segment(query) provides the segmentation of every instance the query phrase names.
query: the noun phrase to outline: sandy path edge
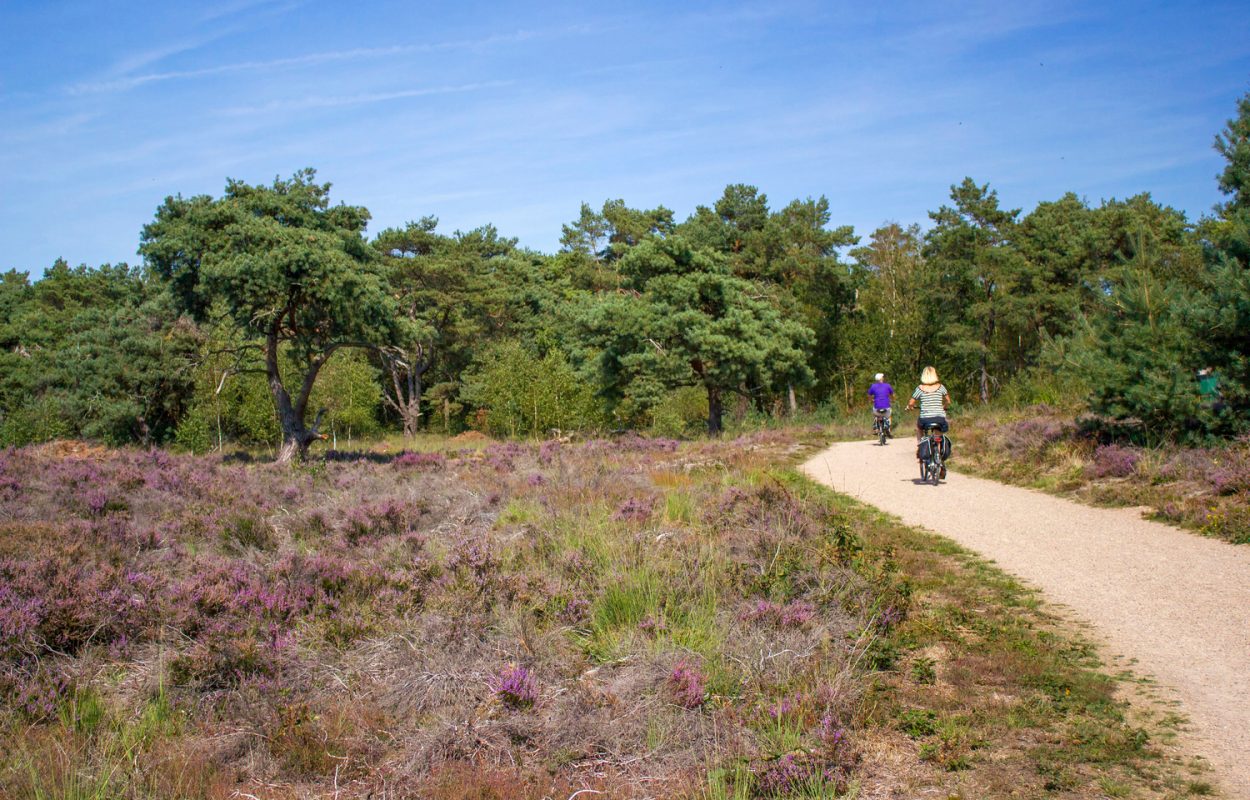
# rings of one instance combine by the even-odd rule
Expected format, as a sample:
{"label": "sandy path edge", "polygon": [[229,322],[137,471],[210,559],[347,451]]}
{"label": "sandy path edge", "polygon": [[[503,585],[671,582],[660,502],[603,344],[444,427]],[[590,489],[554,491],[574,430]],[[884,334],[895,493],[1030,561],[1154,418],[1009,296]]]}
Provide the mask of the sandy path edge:
{"label": "sandy path edge", "polygon": [[1174,691],[1194,729],[1191,739],[1211,763],[1228,797],[1250,798],[1250,547],[1230,545],[1144,519],[1133,510],[1093,508],[1038,492],[952,472],[942,486],[920,485],[912,441],[900,438],[883,447],[874,441],[837,443],[800,465],[801,470],[816,481],[894,515],[909,525],[926,528],[978,553],[1042,591],[1048,601],[1068,608],[1104,640],[1110,653],[1135,660],[1134,672],[1151,676]]}

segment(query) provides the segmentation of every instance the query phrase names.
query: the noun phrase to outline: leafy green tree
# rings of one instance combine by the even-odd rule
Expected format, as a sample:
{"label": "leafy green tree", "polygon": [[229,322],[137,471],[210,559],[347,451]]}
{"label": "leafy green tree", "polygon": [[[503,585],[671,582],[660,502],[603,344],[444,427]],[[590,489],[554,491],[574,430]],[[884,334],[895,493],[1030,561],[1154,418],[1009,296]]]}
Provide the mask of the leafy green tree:
{"label": "leafy green tree", "polygon": [[518,341],[508,340],[492,345],[481,352],[467,375],[461,396],[464,400],[484,413],[486,425],[494,433],[512,436],[529,434],[541,435],[552,429],[568,431],[597,427],[600,420],[598,403],[591,389],[582,381],[558,350],[552,349],[545,356],[537,357]]}
{"label": "leafy green tree", "polygon": [[63,409],[79,422],[81,435],[118,445],[134,441],[146,445],[171,439],[193,389],[189,366],[197,350],[197,332],[191,324],[180,323],[170,298],[163,292],[144,304],[80,315],[75,330],[60,347],[47,372],[48,388],[62,398]]}
{"label": "leafy green tree", "polygon": [[1073,193],[1067,193],[1058,200],[1040,203],[1019,223],[1014,242],[1030,267],[1022,275],[1018,289],[1021,301],[1022,326],[1017,344],[1016,361],[1023,366],[1035,363],[1044,342],[1073,332],[1082,315],[1098,309],[1106,281],[1106,273],[1115,254],[1108,251],[1097,213]]}
{"label": "leafy green tree", "polygon": [[[826,198],[795,200],[776,213],[770,210],[767,196],[753,186],[731,183],[712,207],[700,206],[677,230],[695,247],[720,253],[734,275],[753,282],[770,297],[783,317],[796,319],[815,333],[815,344],[808,360],[821,378],[818,390],[828,392],[832,380],[843,371],[846,348],[843,320],[855,303],[850,269],[839,261],[837,250],[857,242],[850,225],[830,229],[829,205]],[[790,410],[797,408],[794,386],[785,387]],[[758,394],[753,398],[761,409],[766,405],[764,395]]]}
{"label": "leafy green tree", "polygon": [[780,249],[775,227],[769,225],[771,217],[767,196],[754,186],[743,184],[731,184],[726,187],[721,196],[711,207],[699,206],[689,220],[682,224],[680,231],[695,246],[721,253],[727,257],[734,274],[750,279],[771,280],[774,276],[773,262]]}
{"label": "leafy green tree", "polygon": [[136,440],[145,444],[168,440],[191,393],[191,383],[185,377],[187,364],[196,347],[194,329],[176,323],[177,316],[163,288],[129,265],[72,268],[59,260],[33,285],[12,273],[4,280],[0,298],[4,316],[0,321],[4,350],[0,360],[0,416],[13,417],[6,439],[15,444],[61,436],[81,436],[118,444]]}
{"label": "leafy green tree", "polygon": [[381,428],[379,414],[382,402],[382,395],[378,371],[370,362],[364,351],[354,350],[341,354],[326,365],[312,395],[312,404],[327,411],[325,422],[334,440],[343,435],[348,439],[376,434]]}
{"label": "leafy green tree", "polygon": [[372,243],[381,254],[387,268],[388,287],[400,312],[410,321],[407,340],[393,343],[379,350],[386,380],[383,401],[400,418],[405,436],[414,436],[420,426],[424,376],[434,365],[442,344],[458,332],[465,333],[466,321],[473,319],[464,300],[472,274],[436,256],[445,249],[445,238],[435,233],[437,218],[427,216],[400,229],[384,229]]}
{"label": "leafy green tree", "polygon": [[[1164,282],[1175,282],[1193,289],[1199,289],[1205,282],[1205,267],[1201,245],[1192,234],[1192,227],[1183,212],[1157,203],[1146,192],[1121,201],[1113,199],[1105,202],[1093,214],[1094,247],[1103,289],[1116,282],[1124,265],[1131,264],[1133,269],[1148,268]],[[1137,256],[1148,251],[1149,257],[1142,259]]]}
{"label": "leafy green tree", "polygon": [[501,237],[492,225],[446,236],[436,232],[437,219],[426,217],[401,229],[382,231],[372,244],[382,255],[387,272],[388,287],[407,325],[405,338],[380,350],[384,376],[384,403],[401,418],[407,436],[417,432],[430,384],[441,386],[436,401],[446,410],[457,392],[462,375],[486,344],[509,337],[525,339],[529,346],[542,350],[561,338],[561,308],[568,304],[567,286],[548,259],[517,248],[515,239]]}
{"label": "leafy green tree", "polygon": [[967,177],[960,185],[951,187],[952,206],[944,206],[929,215],[936,225],[929,233],[925,255],[942,274],[941,285],[933,291],[932,324],[940,325],[945,345],[931,361],[947,360],[960,380],[970,378],[984,404],[990,401],[991,389],[1012,366],[1000,357],[997,346],[1004,336],[1009,341],[1025,320],[1016,293],[1028,264],[1013,245],[1019,211],[1000,208],[997,193]]}
{"label": "leafy green tree", "polygon": [[1216,149],[1227,161],[1219,178],[1219,187],[1228,199],[1217,208],[1219,219],[1212,221],[1208,257],[1212,265],[1193,320],[1194,334],[1203,344],[1203,364],[1215,368],[1219,378],[1223,403],[1223,428],[1239,432],[1250,426],[1250,96],[1249,92],[1238,101],[1238,115],[1229,121],[1216,140]]}
{"label": "leafy green tree", "polygon": [[[795,318],[814,332],[814,344],[809,353],[809,363],[818,378],[813,384],[818,397],[827,397],[839,375],[845,375],[849,345],[847,338],[848,322],[856,303],[856,286],[851,267],[839,258],[838,251],[859,242],[851,226],[830,227],[831,219],[828,200],[823,196],[816,199],[795,200],[771,216],[769,223],[777,249],[770,268],[780,308],[785,316]],[[794,390],[792,385],[788,389],[790,410],[796,410]]]}
{"label": "leafy green tree", "polygon": [[1250,209],[1250,93],[1246,93],[1237,103],[1237,116],[1227,121],[1226,126],[1216,137],[1215,148],[1226,161],[1225,167],[1218,178],[1219,189],[1230,198],[1218,209],[1225,218],[1236,212]]}
{"label": "leafy green tree", "polygon": [[863,277],[858,293],[858,314],[848,325],[855,344],[847,360],[852,368],[846,371],[856,380],[856,399],[864,390],[868,376],[879,371],[884,372],[890,381],[896,384],[917,379],[929,355],[936,350],[937,334],[930,318],[936,302],[932,288],[938,284],[938,275],[922,254],[923,238],[918,225],[903,227],[895,222],[879,228],[872,233],[867,244],[851,252]]}
{"label": "leafy green tree", "polygon": [[629,248],[652,236],[666,236],[674,231],[673,212],[662,206],[652,209],[631,209],[622,199],[606,200],[600,212],[595,212],[587,203],[582,203],[578,220],[562,227],[561,248],[563,252],[581,255],[599,264],[614,262],[622,258]]}
{"label": "leafy green tree", "polygon": [[25,362],[29,361],[29,353],[23,344],[24,330],[20,320],[23,310],[33,291],[27,274],[11,270],[0,275],[0,425],[6,416],[27,399],[26,385],[29,380]]}
{"label": "leafy green tree", "polygon": [[708,399],[708,432],[715,435],[722,431],[724,395],[738,391],[749,397],[761,388],[805,384],[813,378],[804,353],[812,339],[811,331],[796,321],[785,319],[753,283],[731,275],[727,263],[715,253],[695,248],[681,236],[648,239],[630,249],[620,264],[626,292],[603,295],[582,317],[583,333],[598,352],[603,382],[616,401],[632,395],[643,406],[655,405],[667,389],[692,385],[703,387]]}
{"label": "leafy green tree", "polygon": [[[228,320],[257,339],[282,436],[279,462],[302,456],[318,437],[322,412],[310,426],[306,420],[308,405],[318,374],[334,353],[345,347],[380,347],[405,338],[404,324],[387,289],[379,258],[362,236],[370,214],[362,207],[329,204],[329,184],[316,184],[314,170],[308,169],[266,187],[230,180],[221,199],[169,197],[143,231],[140,250],[153,272],[167,281],[181,309],[204,321],[218,301]],[[292,375],[281,368],[281,352],[287,347],[298,367]]]}
{"label": "leafy green tree", "polygon": [[1134,436],[1155,441],[1195,430],[1209,411],[1200,406],[1193,366],[1198,345],[1186,318],[1193,299],[1184,286],[1175,281],[1166,281],[1150,268],[1141,267],[1125,271],[1120,281],[1105,298],[1103,312],[1090,316],[1069,347],[1068,359],[1091,388],[1091,411],[1133,425]]}

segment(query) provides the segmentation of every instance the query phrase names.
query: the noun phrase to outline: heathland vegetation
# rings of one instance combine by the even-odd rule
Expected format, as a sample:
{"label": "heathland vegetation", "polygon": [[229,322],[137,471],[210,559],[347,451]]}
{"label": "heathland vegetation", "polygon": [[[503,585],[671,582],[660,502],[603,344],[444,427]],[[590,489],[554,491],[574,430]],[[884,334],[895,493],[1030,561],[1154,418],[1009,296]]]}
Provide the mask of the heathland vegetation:
{"label": "heathland vegetation", "polygon": [[0,796],[20,798],[537,798],[560,797],[821,798],[883,792],[950,797],[1187,797],[1211,792],[1201,767],[1182,762],[1169,744],[1176,720],[1130,716],[1118,682],[1098,672],[1091,647],[1054,626],[1021,587],[969,555],[813,486],[788,468],[825,435],[794,428],[699,444],[649,438],[493,444],[473,432],[424,452],[339,454],[290,467],[231,458],[53,443],[3,452],[0,466]]}

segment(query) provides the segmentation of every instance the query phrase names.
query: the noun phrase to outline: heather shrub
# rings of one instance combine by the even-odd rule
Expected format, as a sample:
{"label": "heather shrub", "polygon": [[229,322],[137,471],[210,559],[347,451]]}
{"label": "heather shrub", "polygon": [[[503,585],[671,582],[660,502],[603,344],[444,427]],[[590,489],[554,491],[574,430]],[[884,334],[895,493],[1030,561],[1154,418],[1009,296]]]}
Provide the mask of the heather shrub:
{"label": "heather shrub", "polygon": [[533,706],[538,696],[536,687],[532,676],[526,668],[514,664],[506,667],[497,675],[491,687],[493,693],[503,704],[511,708],[518,709],[528,708]]}
{"label": "heather shrub", "polygon": [[35,642],[72,656],[88,644],[123,646],[134,636],[143,634],[159,616],[157,605],[160,581],[144,573],[125,570],[111,564],[85,560],[72,564],[63,556],[24,561],[0,560],[0,582],[6,589],[0,593],[0,651],[38,653]]}
{"label": "heather shrub", "polygon": [[654,498],[630,498],[617,508],[613,515],[613,519],[617,521],[638,522],[645,522],[651,517],[655,503]]}
{"label": "heather shrub", "polygon": [[1126,477],[1133,474],[1141,457],[1139,449],[1113,444],[1099,446],[1095,449],[1092,463],[1087,468],[1087,473],[1093,478],[1112,477]]}
{"label": "heather shrub", "polygon": [[489,590],[497,576],[500,563],[490,540],[482,536],[468,535],[454,542],[445,562],[446,571],[457,579],[463,585],[469,586],[484,594]]}
{"label": "heather shrub", "polygon": [[738,615],[740,620],[780,627],[789,627],[800,628],[809,624],[816,618],[816,607],[805,601],[795,601],[782,605],[761,599],[756,601]]}
{"label": "heather shrub", "polygon": [[410,530],[414,521],[420,516],[422,509],[418,506],[412,506],[392,500],[354,509],[348,513],[346,524],[346,536],[349,543],[356,544],[381,537],[402,535]]}
{"label": "heather shrub", "polygon": [[299,541],[310,542],[315,542],[324,538],[333,531],[333,525],[323,511],[316,510],[305,514],[288,523],[290,532],[293,538]]}
{"label": "heather shrub", "polygon": [[1073,420],[1071,411],[1040,405],[1022,409],[1025,419],[1014,419],[1000,410],[960,418],[961,463],[972,472],[1008,481],[1071,494],[1102,504],[1109,503],[1152,507],[1154,518],[1202,530],[1206,534],[1236,542],[1250,537],[1250,529],[1242,522],[1250,512],[1250,442],[1235,440],[1215,446],[1185,446],[1173,443],[1155,449],[1131,447],[1122,443],[1126,435],[1103,420]]}
{"label": "heather shrub", "polygon": [[835,797],[838,790],[831,771],[816,758],[786,754],[778,758],[758,765],[755,771],[757,777],[756,794],[762,797]]}
{"label": "heather shrub", "polygon": [[707,678],[697,667],[685,661],[681,661],[673,669],[669,676],[668,683],[675,702],[683,708],[692,709],[699,707],[705,702]]}
{"label": "heather shrub", "polygon": [[439,470],[445,467],[447,459],[443,453],[433,452],[422,453],[418,452],[403,452],[396,457],[392,463],[397,468],[419,470]]}
{"label": "heather shrub", "polygon": [[305,702],[282,704],[277,710],[276,719],[267,738],[270,753],[278,759],[287,773],[297,777],[306,777],[333,772],[338,763],[332,751],[342,751],[341,745],[332,741],[320,715]]}

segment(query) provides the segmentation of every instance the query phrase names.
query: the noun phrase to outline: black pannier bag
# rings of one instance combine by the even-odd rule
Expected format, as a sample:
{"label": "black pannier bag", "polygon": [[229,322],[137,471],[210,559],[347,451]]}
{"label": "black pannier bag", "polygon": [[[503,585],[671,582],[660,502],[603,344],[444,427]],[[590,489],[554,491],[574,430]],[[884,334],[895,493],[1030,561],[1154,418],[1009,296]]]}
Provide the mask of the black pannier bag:
{"label": "black pannier bag", "polygon": [[[918,445],[917,452],[917,459],[926,461],[929,457],[930,441],[927,437],[921,439]],[[943,460],[949,459],[952,451],[952,444],[949,436],[943,436],[941,440],[940,449],[940,453]]]}

